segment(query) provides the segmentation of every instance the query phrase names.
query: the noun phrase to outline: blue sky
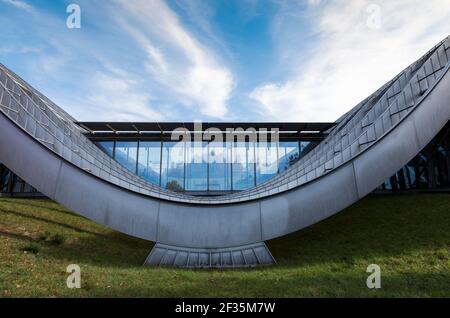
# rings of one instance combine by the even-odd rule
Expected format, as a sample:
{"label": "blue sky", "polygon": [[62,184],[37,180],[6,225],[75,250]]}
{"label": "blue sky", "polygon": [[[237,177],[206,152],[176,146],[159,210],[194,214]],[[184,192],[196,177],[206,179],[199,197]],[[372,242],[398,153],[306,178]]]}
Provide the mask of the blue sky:
{"label": "blue sky", "polygon": [[[450,7],[447,0],[332,1],[316,0],[300,1],[284,0],[83,0],[79,1],[35,0],[0,0],[0,62],[13,70],[79,120],[96,121],[106,120],[113,121],[333,121],[399,72],[450,33]],[[73,2],[81,7],[81,29],[68,29],[66,8]]]}

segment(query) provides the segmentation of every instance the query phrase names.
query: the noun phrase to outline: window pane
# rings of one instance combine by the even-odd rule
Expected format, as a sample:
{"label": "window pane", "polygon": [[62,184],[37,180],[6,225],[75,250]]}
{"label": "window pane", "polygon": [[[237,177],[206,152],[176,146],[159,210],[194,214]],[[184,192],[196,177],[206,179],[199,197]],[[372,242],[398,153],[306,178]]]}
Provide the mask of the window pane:
{"label": "window pane", "polygon": [[299,159],[299,144],[300,143],[292,141],[294,142],[288,141],[290,142],[279,142],[278,156],[279,158],[278,162],[278,166],[279,172],[282,172],[286,170]]}
{"label": "window pane", "polygon": [[184,166],[185,148],[183,142],[174,142],[163,142],[163,151],[162,155],[163,157],[162,165],[161,186],[175,191],[184,191]]}
{"label": "window pane", "polygon": [[7,192],[8,190],[8,185],[12,174],[9,169],[6,168],[6,166],[0,165],[0,170],[1,174],[0,179],[0,192]]}
{"label": "window pane", "polygon": [[232,169],[233,173],[233,190],[242,190],[250,188],[255,185],[254,170],[254,142],[235,142],[233,149],[233,165]]}
{"label": "window pane", "polygon": [[152,183],[156,185],[160,185],[160,177],[161,155],[161,142],[157,141],[155,142],[140,142],[139,144],[138,175],[142,177]]}
{"label": "window pane", "polygon": [[299,156],[300,158],[304,156],[310,151],[316,147],[319,143],[320,142],[306,142],[304,141],[300,142],[300,144],[301,149],[300,150],[300,154]]}
{"label": "window pane", "polygon": [[208,166],[207,164],[208,160],[207,155],[208,155],[206,142],[187,142],[186,145],[186,191],[207,191],[207,180]]}
{"label": "window pane", "polygon": [[117,141],[115,149],[115,160],[117,161],[127,169],[136,174],[137,147],[138,145],[137,141],[133,142],[127,142]]}
{"label": "window pane", "polygon": [[278,171],[277,145],[275,142],[258,142],[256,148],[257,159],[256,166],[256,181],[258,185],[266,181],[276,175]]}
{"label": "window pane", "polygon": [[16,193],[20,193],[23,192],[24,181],[19,177],[17,176],[15,176],[13,180],[13,185],[12,192]]}
{"label": "window pane", "polygon": [[114,143],[113,141],[101,141],[96,143],[100,148],[110,156],[113,157]]}
{"label": "window pane", "polygon": [[209,145],[209,156],[208,160],[209,164],[209,191],[227,191],[231,190],[231,177],[232,147],[232,143],[218,142],[211,142]]}

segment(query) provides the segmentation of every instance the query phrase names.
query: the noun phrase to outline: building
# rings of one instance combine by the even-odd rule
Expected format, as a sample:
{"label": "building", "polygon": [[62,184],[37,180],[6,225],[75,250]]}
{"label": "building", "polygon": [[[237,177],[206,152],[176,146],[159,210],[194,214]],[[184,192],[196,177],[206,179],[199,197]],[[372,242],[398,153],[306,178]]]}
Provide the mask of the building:
{"label": "building", "polygon": [[[177,142],[171,140],[171,131],[176,127],[194,126],[193,123],[92,123],[84,122],[79,124],[85,131],[85,135],[110,156],[134,173],[156,185],[194,195],[220,195],[245,190],[262,183],[287,169],[305,155],[323,140],[335,123],[289,123],[287,128],[285,123],[263,123],[267,127],[280,129],[280,140],[276,143],[222,143],[219,148],[214,142],[203,142],[201,146],[193,142],[187,143],[180,149],[175,148]],[[374,190],[378,193],[394,193],[400,191],[450,191],[450,124],[447,124],[437,136],[416,156],[396,173]],[[34,197],[43,195],[0,163],[0,196]],[[230,128],[251,127],[252,123],[210,123],[211,128],[223,125]],[[142,133],[136,126],[155,131],[154,133]],[[215,157],[219,155],[223,160],[209,161],[213,153]],[[201,159],[194,163],[193,157],[200,157]],[[235,157],[243,157],[242,161]]]}
{"label": "building", "polygon": [[[386,191],[409,189],[446,189],[449,184],[449,141],[448,137],[450,113],[450,38],[446,38],[415,62],[333,123],[204,123],[200,130],[192,123],[80,123],[5,67],[0,64],[0,161],[9,169],[1,168],[1,185],[9,193],[34,189],[79,214],[124,233],[156,242],[145,264],[191,267],[236,267],[274,264],[274,259],[263,242],[299,230],[335,214],[375,190]],[[190,138],[189,142],[173,142],[173,133],[182,138]],[[11,170],[21,178],[12,177]]]}
{"label": "building", "polygon": [[[97,145],[107,154],[129,170],[152,184],[165,188],[194,195],[220,195],[245,190],[263,183],[275,175],[285,171],[325,138],[327,132],[335,123],[201,123],[203,134],[212,127],[233,130],[242,129],[246,134],[245,142],[226,141],[225,132],[221,142],[205,141],[195,142],[193,135],[190,142],[180,142],[172,140],[173,131],[180,127],[193,131],[195,123],[104,123],[78,122],[86,137]],[[2,194],[15,196],[38,195],[37,191],[3,166],[1,184]],[[276,131],[279,137],[277,141],[260,141],[257,126]],[[251,141],[249,134],[253,134],[251,128],[255,129],[256,141]]]}

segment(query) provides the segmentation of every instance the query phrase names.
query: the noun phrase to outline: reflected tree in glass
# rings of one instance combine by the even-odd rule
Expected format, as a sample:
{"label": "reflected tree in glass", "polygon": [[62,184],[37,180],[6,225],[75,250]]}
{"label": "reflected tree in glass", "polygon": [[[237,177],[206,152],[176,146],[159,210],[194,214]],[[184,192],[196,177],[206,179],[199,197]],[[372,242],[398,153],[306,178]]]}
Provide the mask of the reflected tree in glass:
{"label": "reflected tree in glass", "polygon": [[161,178],[161,187],[168,188],[170,184],[173,187],[175,183],[182,189],[184,189],[184,173],[185,151],[185,143],[183,142],[167,141],[169,142],[163,142],[162,155]]}

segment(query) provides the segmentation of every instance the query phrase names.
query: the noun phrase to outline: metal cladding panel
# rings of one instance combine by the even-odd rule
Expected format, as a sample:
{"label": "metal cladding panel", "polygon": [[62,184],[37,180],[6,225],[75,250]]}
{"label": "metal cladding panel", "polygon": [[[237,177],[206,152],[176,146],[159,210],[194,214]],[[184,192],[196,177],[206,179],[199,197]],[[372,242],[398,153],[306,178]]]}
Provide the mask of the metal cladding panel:
{"label": "metal cladding panel", "polygon": [[55,193],[57,185],[57,179],[62,161],[57,156],[53,156],[41,145],[37,143],[23,131],[15,125],[0,112],[0,147],[1,161],[16,174],[42,193],[49,197],[53,197]]}
{"label": "metal cladding panel", "polygon": [[406,163],[413,159],[421,149],[423,149],[442,128],[448,121],[450,117],[450,91],[448,88],[450,85],[450,77],[446,76],[440,81],[423,101],[419,107],[399,124],[396,128],[373,145],[369,151],[364,152],[353,160],[355,169],[355,173],[360,197],[365,196],[386,179],[386,176],[390,176],[394,174]]}
{"label": "metal cladding panel", "polygon": [[357,184],[360,197],[363,197],[372,191],[386,179],[386,176],[391,176],[401,168],[406,163],[414,157],[421,149],[418,145],[414,125],[412,120],[409,118],[401,123],[401,129],[396,129],[372,146],[370,150],[362,154],[353,160]]}
{"label": "metal cladding panel", "polygon": [[269,199],[265,199],[261,201],[262,228],[263,240],[267,240],[293,232],[311,225],[334,214],[358,200],[352,164],[350,163],[338,169],[331,174],[307,184],[304,186]]}
{"label": "metal cladding panel", "polygon": [[160,207],[158,237],[157,241],[161,243],[180,247],[215,248],[235,246],[257,242],[261,241],[260,207],[258,202],[248,202],[237,205],[215,206],[214,208],[202,206],[190,206],[179,204],[174,204],[167,202],[163,202]]}
{"label": "metal cladding panel", "polygon": [[441,128],[446,124],[450,117],[450,77],[448,73],[450,73],[449,66],[446,70],[447,73],[428,96],[427,96],[424,107],[419,107],[410,115],[414,120],[414,122],[417,132],[418,139],[421,149],[427,145],[434,137]]}
{"label": "metal cladding panel", "polygon": [[158,201],[126,191],[95,178],[64,162],[58,182],[58,187],[56,195],[54,199],[70,209],[77,211],[84,216],[111,228],[136,237],[154,241],[156,240],[157,223],[159,203]]}

